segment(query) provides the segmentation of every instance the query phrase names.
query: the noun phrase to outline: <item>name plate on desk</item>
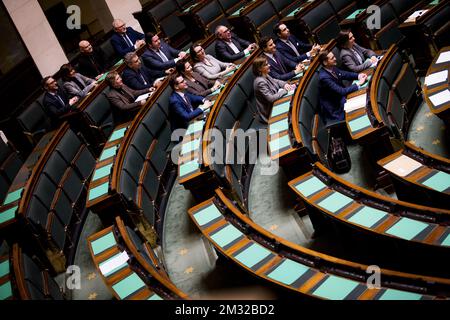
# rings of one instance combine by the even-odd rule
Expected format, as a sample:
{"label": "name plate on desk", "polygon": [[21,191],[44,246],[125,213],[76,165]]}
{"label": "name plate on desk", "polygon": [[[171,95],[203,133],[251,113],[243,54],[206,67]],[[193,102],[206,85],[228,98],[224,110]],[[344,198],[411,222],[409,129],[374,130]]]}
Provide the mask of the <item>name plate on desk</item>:
{"label": "name plate on desk", "polygon": [[403,155],[402,155],[390,162],[385,165],[384,166],[385,169],[401,177],[404,177],[408,175],[422,166],[423,165],[419,162],[407,156]]}
{"label": "name plate on desk", "polygon": [[344,110],[348,113],[349,113],[355,110],[365,107],[367,102],[367,93],[366,93],[359,95],[348,100],[347,101],[344,105]]}
{"label": "name plate on desk", "polygon": [[101,273],[106,276],[114,271],[119,268],[126,264],[129,259],[127,252],[121,252],[123,253],[117,255],[99,266]]}

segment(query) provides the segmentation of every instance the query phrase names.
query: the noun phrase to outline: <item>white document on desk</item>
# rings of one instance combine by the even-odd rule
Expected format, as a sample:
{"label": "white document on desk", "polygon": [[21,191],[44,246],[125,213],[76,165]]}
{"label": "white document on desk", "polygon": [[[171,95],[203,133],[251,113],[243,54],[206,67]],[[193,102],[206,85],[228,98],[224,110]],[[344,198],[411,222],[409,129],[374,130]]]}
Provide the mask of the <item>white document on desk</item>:
{"label": "white document on desk", "polygon": [[414,22],[416,19],[417,18],[428,11],[429,10],[419,10],[417,11],[416,11],[407,18],[405,22]]}
{"label": "white document on desk", "polygon": [[140,95],[140,96],[136,98],[135,102],[140,102],[138,101],[146,100],[150,95],[150,93],[145,93],[147,94]]}
{"label": "white document on desk", "polygon": [[127,252],[125,252],[125,251],[101,265],[99,269],[103,275],[107,275],[108,274],[115,269],[125,264],[129,259]]}
{"label": "white document on desk", "polygon": [[347,113],[364,107],[366,106],[367,97],[367,93],[365,93],[349,99],[348,99],[346,103],[344,105],[344,109]]}
{"label": "white document on desk", "polygon": [[445,90],[440,92],[429,97],[430,100],[434,106],[439,106],[446,103],[450,102],[450,93],[449,89],[447,89]]}
{"label": "white document on desk", "polygon": [[421,167],[422,165],[421,163],[407,156],[402,154],[401,156],[383,166],[385,169],[401,177],[404,177],[408,175],[412,172]]}
{"label": "white document on desk", "polygon": [[430,86],[435,85],[435,84],[447,81],[448,77],[448,70],[445,70],[431,74],[425,78],[425,85]]}
{"label": "white document on desk", "polygon": [[436,62],[437,64],[445,62],[449,62],[450,60],[450,51],[445,51],[447,52],[442,52],[439,56],[439,57]]}

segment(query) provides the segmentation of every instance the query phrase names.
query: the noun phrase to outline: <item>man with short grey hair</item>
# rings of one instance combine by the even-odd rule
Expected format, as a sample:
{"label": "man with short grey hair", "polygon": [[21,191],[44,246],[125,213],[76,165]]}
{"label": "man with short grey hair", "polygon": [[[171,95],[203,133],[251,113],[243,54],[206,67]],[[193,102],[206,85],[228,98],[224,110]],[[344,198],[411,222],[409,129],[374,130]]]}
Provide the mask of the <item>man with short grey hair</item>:
{"label": "man with short grey hair", "polygon": [[215,49],[217,58],[221,61],[228,62],[233,62],[243,58],[255,50],[257,47],[256,43],[251,43],[234,35],[228,27],[222,25],[216,26],[215,34],[217,38],[215,45]]}
{"label": "man with short grey hair", "polygon": [[144,38],[144,34],[136,31],[132,28],[126,26],[125,22],[119,19],[115,19],[112,24],[114,31],[114,33],[111,38],[111,43],[114,49],[118,56],[124,57],[126,53],[134,51],[145,44]]}
{"label": "man with short grey hair", "polygon": [[138,55],[134,52],[129,52],[124,56],[124,61],[127,67],[124,70],[122,76],[123,82],[129,87],[135,90],[140,90],[149,88],[154,87],[158,88],[161,84],[161,80],[156,80],[152,77],[151,72],[148,68],[143,65],[141,60]]}

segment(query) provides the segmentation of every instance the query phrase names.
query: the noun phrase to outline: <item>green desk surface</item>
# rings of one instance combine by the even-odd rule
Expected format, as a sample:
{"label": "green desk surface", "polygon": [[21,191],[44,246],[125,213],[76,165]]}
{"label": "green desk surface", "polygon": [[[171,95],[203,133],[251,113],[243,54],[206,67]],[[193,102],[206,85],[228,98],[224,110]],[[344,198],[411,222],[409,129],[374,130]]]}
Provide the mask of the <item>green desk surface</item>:
{"label": "green desk surface", "polygon": [[184,163],[180,165],[180,176],[182,177],[191,173],[199,169],[199,166],[198,159],[195,159],[188,162]]}
{"label": "green desk surface", "polygon": [[415,293],[408,292],[392,289],[387,289],[379,299],[380,300],[420,300],[422,297],[422,295]]}
{"label": "green desk surface", "polygon": [[312,177],[299,183],[295,186],[296,190],[301,193],[304,197],[308,197],[317,192],[327,187],[321,180],[314,176],[312,176]]}
{"label": "green desk surface", "polygon": [[90,189],[89,194],[89,201],[100,197],[104,195],[108,194],[109,182],[106,182],[94,188]]}
{"label": "green desk surface", "polygon": [[203,226],[218,218],[222,216],[221,212],[218,210],[214,204],[212,204],[202,209],[193,215],[195,219],[200,226]]}
{"label": "green desk surface", "polygon": [[272,153],[275,151],[282,149],[291,145],[290,142],[289,135],[285,135],[280,138],[274,139],[269,142],[269,146]]}
{"label": "green desk surface", "polygon": [[318,288],[314,290],[313,294],[320,297],[332,300],[342,300],[350,294],[359,284],[358,282],[339,277],[332,275],[330,275]]}
{"label": "green desk surface", "polygon": [[365,206],[362,208],[348,220],[350,222],[361,225],[368,228],[371,228],[381,220],[385,218],[388,214],[387,213],[377,209],[371,207]]}
{"label": "green desk surface", "polygon": [[117,245],[115,238],[112,232],[109,232],[103,236],[91,242],[92,252],[93,250],[94,255],[98,255],[99,253],[103,252],[112,247],[116,245]]}
{"label": "green desk surface", "polygon": [[145,287],[145,283],[142,280],[136,273],[132,273],[127,277],[123,279],[114,285],[112,286],[113,290],[117,293],[120,298],[120,299],[124,299],[144,287]]}
{"label": "green desk surface", "polygon": [[271,117],[275,117],[277,116],[288,112],[290,108],[290,100],[283,103],[273,106],[272,110]]}
{"label": "green desk surface", "polygon": [[230,224],[228,224],[228,225],[217,232],[211,235],[211,239],[215,242],[216,242],[218,246],[222,247],[222,248],[228,245],[240,237],[243,236],[243,233],[237,229],[237,228]]}
{"label": "green desk surface", "polygon": [[274,280],[282,283],[286,285],[291,285],[310,269],[309,268],[297,262],[290,260],[286,259],[280,263],[272,272],[266,276]]}
{"label": "green desk surface", "polygon": [[444,172],[438,171],[432,176],[422,182],[422,184],[430,188],[440,192],[444,192],[450,188],[450,174],[448,174]]}
{"label": "green desk surface", "polygon": [[390,228],[386,232],[386,233],[403,239],[410,240],[417,236],[421,232],[429,226],[427,223],[422,222],[418,221],[408,218],[402,218]]}
{"label": "green desk surface", "polygon": [[270,135],[272,135],[289,129],[289,126],[288,119],[286,118],[279,121],[270,124]]}
{"label": "green desk surface", "polygon": [[100,179],[104,177],[109,176],[113,163],[106,165],[97,169],[95,172],[92,180],[94,181]]}
{"label": "green desk surface", "polygon": [[329,212],[336,213],[343,208],[354,201],[353,199],[347,196],[335,191],[333,193],[322,200],[318,203],[319,206],[329,211]]}
{"label": "green desk surface", "polygon": [[252,243],[250,246],[235,256],[236,259],[249,268],[251,268],[263,260],[271,254],[271,252],[267,249],[256,243]]}
{"label": "green desk surface", "polygon": [[16,207],[9,208],[8,210],[1,212],[0,213],[0,224],[4,223],[11,220],[15,218],[15,214],[18,207],[19,206],[14,206]]}
{"label": "green desk surface", "polygon": [[349,121],[349,125],[352,132],[356,132],[360,130],[371,126],[370,120],[366,114],[365,114],[360,117],[353,120]]}
{"label": "green desk surface", "polygon": [[99,161],[103,161],[109,158],[114,156],[116,154],[117,148],[121,145],[118,145],[111,147],[103,150],[103,151],[100,158],[99,157]]}
{"label": "green desk surface", "polygon": [[9,193],[5,199],[3,205],[6,205],[16,201],[20,199],[21,191],[22,193],[23,188],[21,188],[19,189]]}

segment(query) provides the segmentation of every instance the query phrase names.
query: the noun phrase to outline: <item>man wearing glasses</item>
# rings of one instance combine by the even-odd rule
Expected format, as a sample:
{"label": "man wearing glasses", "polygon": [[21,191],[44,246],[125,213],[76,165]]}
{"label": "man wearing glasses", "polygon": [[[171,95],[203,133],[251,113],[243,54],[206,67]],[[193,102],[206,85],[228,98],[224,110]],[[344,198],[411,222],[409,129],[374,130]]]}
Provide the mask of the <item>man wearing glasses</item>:
{"label": "man wearing glasses", "polygon": [[229,28],[220,24],[216,29],[215,32],[217,39],[215,46],[216,55],[219,60],[226,62],[233,62],[243,58],[257,48],[257,46],[255,43],[251,43],[232,34]]}
{"label": "man wearing glasses", "polygon": [[169,117],[171,124],[172,131],[181,128],[186,129],[188,126],[191,120],[203,114],[206,110],[210,108],[212,104],[209,100],[204,99],[203,97],[191,94],[186,91],[188,86],[185,80],[181,75],[173,74],[169,80],[169,84],[173,90],[173,92],[169,99]]}
{"label": "man wearing glasses", "polygon": [[126,53],[134,51],[145,44],[144,38],[144,34],[136,31],[130,27],[127,27],[123,21],[119,19],[115,19],[112,24],[115,33],[111,36],[111,43],[114,49],[118,56],[124,57]]}
{"label": "man wearing glasses", "polygon": [[69,100],[67,96],[63,89],[59,87],[57,82],[52,76],[47,76],[41,81],[42,86],[46,92],[45,93],[43,99],[43,106],[46,112],[51,115],[53,121],[57,121],[59,117],[73,110],[73,106],[78,102],[79,98],[76,96],[70,99]]}

